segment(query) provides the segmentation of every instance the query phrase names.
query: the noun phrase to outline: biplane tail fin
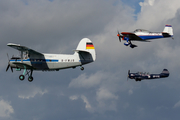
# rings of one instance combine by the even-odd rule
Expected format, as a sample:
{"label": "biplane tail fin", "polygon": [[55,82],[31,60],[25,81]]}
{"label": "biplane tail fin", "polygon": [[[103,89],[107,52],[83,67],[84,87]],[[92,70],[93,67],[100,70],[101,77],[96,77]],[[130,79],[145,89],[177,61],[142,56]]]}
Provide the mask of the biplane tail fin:
{"label": "biplane tail fin", "polygon": [[173,36],[173,29],[171,25],[165,25],[165,27],[163,31],[163,33],[168,33],[172,38]]}
{"label": "biplane tail fin", "polygon": [[95,47],[94,46],[91,40],[87,38],[83,38],[79,43],[75,51],[76,52],[78,53],[80,58],[81,62],[85,64],[91,62],[95,61],[96,59]]}

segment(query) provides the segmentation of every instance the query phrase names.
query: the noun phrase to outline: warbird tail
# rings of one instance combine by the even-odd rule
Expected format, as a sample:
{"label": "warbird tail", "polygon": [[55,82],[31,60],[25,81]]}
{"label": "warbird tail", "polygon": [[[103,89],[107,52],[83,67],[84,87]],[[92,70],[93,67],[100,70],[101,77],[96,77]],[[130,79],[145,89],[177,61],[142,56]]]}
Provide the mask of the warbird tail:
{"label": "warbird tail", "polygon": [[169,75],[169,71],[167,69],[163,69],[162,73],[160,74],[162,78],[163,77],[168,77]]}
{"label": "warbird tail", "polygon": [[87,38],[83,38],[79,43],[75,51],[75,54],[78,53],[80,59],[82,63],[82,64],[86,64],[92,62],[93,62],[97,59],[96,58],[95,48],[91,40]]}
{"label": "warbird tail", "polygon": [[172,37],[173,37],[173,29],[171,25],[165,25],[165,27],[163,31],[164,34],[167,33]]}

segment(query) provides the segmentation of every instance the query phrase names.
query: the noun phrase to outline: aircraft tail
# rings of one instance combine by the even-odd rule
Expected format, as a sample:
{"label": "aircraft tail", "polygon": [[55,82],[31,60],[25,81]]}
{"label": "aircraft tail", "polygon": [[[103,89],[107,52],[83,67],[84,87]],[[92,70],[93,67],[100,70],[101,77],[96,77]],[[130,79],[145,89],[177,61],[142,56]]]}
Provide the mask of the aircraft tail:
{"label": "aircraft tail", "polygon": [[83,38],[79,43],[75,51],[77,53],[78,53],[80,59],[82,64],[86,64],[92,62],[94,62],[96,59],[96,55],[94,46],[91,40],[87,38]]}
{"label": "aircraft tail", "polygon": [[162,74],[161,72],[161,77],[168,77],[169,75],[169,71],[167,69],[163,69]]}
{"label": "aircraft tail", "polygon": [[173,29],[171,25],[165,25],[165,27],[163,31],[164,34],[168,33],[170,36],[171,37],[173,37]]}

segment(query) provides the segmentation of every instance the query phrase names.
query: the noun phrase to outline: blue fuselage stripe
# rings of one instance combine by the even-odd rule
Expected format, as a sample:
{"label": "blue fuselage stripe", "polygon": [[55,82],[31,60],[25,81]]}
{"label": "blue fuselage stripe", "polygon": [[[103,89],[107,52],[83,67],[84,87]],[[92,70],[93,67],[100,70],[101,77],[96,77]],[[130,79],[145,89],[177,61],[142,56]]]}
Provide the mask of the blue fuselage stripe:
{"label": "blue fuselage stripe", "polygon": [[[46,59],[23,59],[23,61],[28,62],[58,62],[60,60],[56,60]],[[12,62],[20,62],[21,60],[22,59],[13,60],[15,59],[9,61]]]}
{"label": "blue fuselage stripe", "polygon": [[163,38],[163,36],[161,35],[157,36],[139,36],[140,38],[144,40],[149,39],[154,39]]}

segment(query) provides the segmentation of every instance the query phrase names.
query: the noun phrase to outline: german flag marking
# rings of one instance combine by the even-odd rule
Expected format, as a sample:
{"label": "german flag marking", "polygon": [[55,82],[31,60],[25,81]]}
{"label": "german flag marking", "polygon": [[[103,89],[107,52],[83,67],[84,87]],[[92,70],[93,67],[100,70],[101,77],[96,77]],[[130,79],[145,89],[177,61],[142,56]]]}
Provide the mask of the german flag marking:
{"label": "german flag marking", "polygon": [[86,49],[94,49],[94,47],[92,43],[86,43]]}

